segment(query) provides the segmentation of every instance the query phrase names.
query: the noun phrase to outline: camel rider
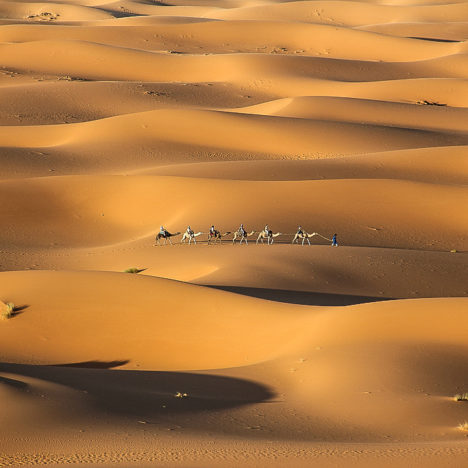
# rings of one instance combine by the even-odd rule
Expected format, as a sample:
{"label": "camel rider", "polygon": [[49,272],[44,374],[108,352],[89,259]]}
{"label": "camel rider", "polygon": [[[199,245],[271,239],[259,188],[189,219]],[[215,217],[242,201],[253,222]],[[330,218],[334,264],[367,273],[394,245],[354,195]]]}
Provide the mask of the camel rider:
{"label": "camel rider", "polygon": [[268,225],[265,225],[265,226],[264,230],[267,235],[269,234],[269,229]]}
{"label": "camel rider", "polygon": [[165,228],[161,225],[160,228],[159,234],[164,237],[165,237],[167,232]]}
{"label": "camel rider", "polygon": [[214,237],[216,233],[216,231],[214,226],[213,224],[210,228],[209,233],[210,237]]}
{"label": "camel rider", "polygon": [[239,233],[243,236],[246,236],[247,232],[244,228],[243,224],[241,224],[239,229]]}
{"label": "camel rider", "polygon": [[298,226],[298,229],[296,234],[299,236],[302,236],[303,234],[302,227],[300,226]]}
{"label": "camel rider", "polygon": [[186,231],[187,235],[191,236],[195,233],[194,232],[191,228],[190,225],[188,226]]}

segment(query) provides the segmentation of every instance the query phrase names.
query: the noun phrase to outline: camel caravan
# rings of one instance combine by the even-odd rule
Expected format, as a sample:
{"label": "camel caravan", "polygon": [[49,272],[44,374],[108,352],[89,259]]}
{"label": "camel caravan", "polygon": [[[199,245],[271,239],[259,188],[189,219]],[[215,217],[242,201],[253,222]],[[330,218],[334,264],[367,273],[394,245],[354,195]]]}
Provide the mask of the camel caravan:
{"label": "camel caravan", "polygon": [[[266,239],[267,245],[272,245],[275,238],[284,235],[293,235],[292,244],[300,244],[305,245],[306,242],[311,245],[310,239],[316,236],[320,237],[326,240],[331,241],[331,245],[337,247],[337,233],[331,239],[316,232],[309,233],[300,226],[295,234],[283,234],[279,232],[274,233],[267,225],[260,231],[247,231],[241,223],[239,228],[235,231],[222,232],[216,229],[214,225],[211,226],[208,232],[207,244],[211,244],[222,243],[223,238],[233,233],[232,243],[235,244],[237,240],[240,246],[243,242],[248,246],[248,238],[258,233],[256,244],[263,243]],[[180,235],[181,232],[170,233],[162,225],[156,236],[155,241],[155,245],[161,245],[161,240],[164,240],[164,244],[172,244],[171,238]],[[186,230],[182,235],[181,244],[197,244],[197,238],[206,233],[202,232],[195,232],[189,225]]]}

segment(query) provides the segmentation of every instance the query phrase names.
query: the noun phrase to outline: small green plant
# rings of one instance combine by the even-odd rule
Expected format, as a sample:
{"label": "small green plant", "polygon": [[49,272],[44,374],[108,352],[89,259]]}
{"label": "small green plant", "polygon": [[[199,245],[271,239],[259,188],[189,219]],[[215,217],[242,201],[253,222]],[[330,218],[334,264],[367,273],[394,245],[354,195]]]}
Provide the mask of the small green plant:
{"label": "small green plant", "polygon": [[15,305],[13,303],[9,302],[5,304],[1,309],[0,315],[2,319],[7,319],[11,318],[15,309]]}
{"label": "small green plant", "polygon": [[464,392],[466,393],[457,394],[454,396],[454,400],[457,401],[468,401],[468,392]]}
{"label": "small green plant", "polygon": [[466,431],[468,431],[468,421],[464,421],[466,422],[461,423],[457,426],[459,430]]}
{"label": "small green plant", "polygon": [[129,273],[136,274],[142,272],[140,271],[144,271],[142,269],[134,268],[129,268],[125,270],[124,269],[124,273]]}

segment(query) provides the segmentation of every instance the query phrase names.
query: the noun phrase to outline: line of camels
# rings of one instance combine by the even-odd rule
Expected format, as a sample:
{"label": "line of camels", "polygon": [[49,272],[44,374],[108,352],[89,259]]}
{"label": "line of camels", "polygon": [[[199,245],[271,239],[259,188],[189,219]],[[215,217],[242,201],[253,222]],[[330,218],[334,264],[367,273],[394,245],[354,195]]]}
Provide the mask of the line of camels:
{"label": "line of camels", "polygon": [[[233,233],[232,244],[239,240],[239,244],[243,243],[248,244],[248,238],[258,233],[256,244],[262,243],[266,240],[268,245],[272,245],[276,237],[283,235],[279,232],[275,233],[266,226],[262,231],[253,231],[247,232],[242,226],[236,231],[229,231],[221,233],[221,231],[217,230],[213,227],[209,229],[207,243],[209,244],[218,242],[221,243],[223,238]],[[206,233],[202,232],[195,232],[189,228],[183,234],[180,232],[171,233],[164,229],[157,234],[155,240],[155,245],[160,245],[161,240],[164,240],[164,246],[168,242],[173,246],[171,238],[182,234],[181,243],[196,244],[197,238]],[[303,246],[306,241],[310,245],[310,239],[316,236],[318,236],[330,241],[332,240],[316,232],[310,233],[299,227],[292,240],[292,244],[301,242]],[[293,235],[291,234],[283,234],[286,235]]]}

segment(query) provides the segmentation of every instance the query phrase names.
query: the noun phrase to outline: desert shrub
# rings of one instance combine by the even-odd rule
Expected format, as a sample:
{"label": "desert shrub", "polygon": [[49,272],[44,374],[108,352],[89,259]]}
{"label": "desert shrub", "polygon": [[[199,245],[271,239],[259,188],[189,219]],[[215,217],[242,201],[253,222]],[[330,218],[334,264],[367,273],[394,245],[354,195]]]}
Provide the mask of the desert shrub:
{"label": "desert shrub", "polygon": [[2,307],[0,313],[0,317],[3,319],[7,319],[11,318],[15,309],[15,305],[13,303],[9,302]]}
{"label": "desert shrub", "polygon": [[468,431],[468,421],[464,421],[466,422],[461,423],[458,425],[458,429],[459,429],[463,431]]}
{"label": "desert shrub", "polygon": [[143,271],[143,270],[136,268],[129,268],[125,270],[124,269],[124,273],[129,273],[136,274],[142,271]]}

